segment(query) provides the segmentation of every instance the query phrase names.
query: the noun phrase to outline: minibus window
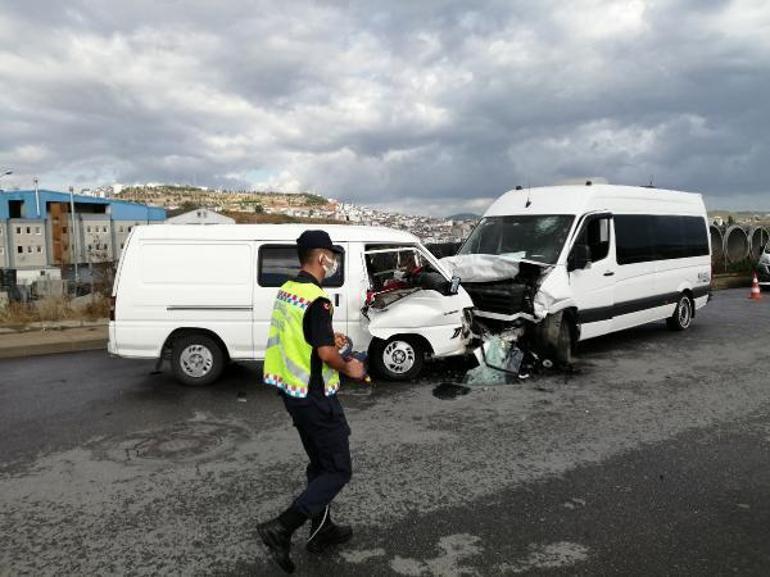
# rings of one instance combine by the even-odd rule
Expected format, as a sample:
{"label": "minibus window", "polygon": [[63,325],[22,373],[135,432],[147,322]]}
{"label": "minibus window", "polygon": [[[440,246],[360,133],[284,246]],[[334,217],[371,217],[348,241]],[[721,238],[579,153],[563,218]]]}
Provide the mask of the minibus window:
{"label": "minibus window", "polygon": [[617,262],[621,265],[645,262],[656,260],[656,249],[655,238],[656,228],[655,217],[646,215],[615,215],[615,229]]}
{"label": "minibus window", "polygon": [[617,252],[617,262],[622,265],[661,260],[667,260],[700,256],[707,256],[709,252],[707,230],[703,217],[668,215],[615,215],[615,224]]}
{"label": "minibus window", "polygon": [[598,262],[606,258],[609,254],[610,240],[610,217],[604,217],[598,218],[594,217],[584,227],[575,243],[589,246],[591,253],[591,258],[592,262]]}
{"label": "minibus window", "polygon": [[573,215],[517,215],[513,216],[502,216],[484,217],[457,254],[481,254],[512,255],[549,264],[555,263],[561,252],[574,219]]}
{"label": "minibus window", "polygon": [[[258,265],[258,284],[263,287],[280,287],[288,280],[293,279],[298,273],[300,269],[297,253],[296,245],[264,245],[259,248]],[[323,287],[340,288],[344,283],[344,252],[338,256],[339,266],[334,276],[324,279]]]}

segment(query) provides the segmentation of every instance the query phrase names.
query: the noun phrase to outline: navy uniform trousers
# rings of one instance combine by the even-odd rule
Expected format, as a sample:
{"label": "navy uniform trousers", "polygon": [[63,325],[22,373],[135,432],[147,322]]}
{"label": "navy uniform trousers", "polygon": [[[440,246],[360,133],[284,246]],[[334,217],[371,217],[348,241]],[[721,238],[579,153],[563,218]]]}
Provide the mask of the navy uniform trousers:
{"label": "navy uniform trousers", "polygon": [[328,397],[309,394],[302,400],[282,394],[285,406],[291,416],[309,460],[306,471],[307,477],[307,486],[303,493],[294,501],[294,507],[308,517],[312,517],[322,512],[349,481],[352,475],[351,457],[349,447],[350,429],[346,420],[343,409],[336,395]]}

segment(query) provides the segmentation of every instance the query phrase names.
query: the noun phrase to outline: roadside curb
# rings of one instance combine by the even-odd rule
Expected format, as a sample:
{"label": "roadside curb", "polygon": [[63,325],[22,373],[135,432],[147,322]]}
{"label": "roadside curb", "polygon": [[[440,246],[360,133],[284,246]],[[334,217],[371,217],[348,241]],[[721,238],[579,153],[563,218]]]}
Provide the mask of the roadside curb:
{"label": "roadside curb", "polygon": [[47,326],[43,329],[27,327],[23,330],[11,330],[8,326],[0,335],[0,359],[34,356],[95,350],[106,350],[108,339],[108,326],[104,323],[79,326]]}
{"label": "roadside curb", "polygon": [[96,350],[106,350],[107,344],[107,339],[101,338],[93,338],[93,339],[77,341],[65,341],[39,344],[30,346],[31,345],[10,346],[6,347],[0,346],[0,359],[36,356],[52,354],[78,352]]}
{"label": "roadside curb", "polygon": [[716,291],[737,288],[747,288],[751,286],[752,279],[750,275],[740,274],[717,274],[712,277],[712,289]]}
{"label": "roadside curb", "polygon": [[38,322],[21,325],[0,325],[0,338],[6,335],[37,333],[50,333],[66,331],[74,329],[91,329],[95,328],[108,327],[108,321],[71,321],[67,322],[50,323],[42,322]]}

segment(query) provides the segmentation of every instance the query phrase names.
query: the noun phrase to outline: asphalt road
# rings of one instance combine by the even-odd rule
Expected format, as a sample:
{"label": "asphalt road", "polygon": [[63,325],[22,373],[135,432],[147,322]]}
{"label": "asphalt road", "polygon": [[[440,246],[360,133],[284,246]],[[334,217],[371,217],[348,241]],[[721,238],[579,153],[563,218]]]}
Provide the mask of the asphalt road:
{"label": "asphalt road", "polygon": [[[335,515],[353,524],[357,533],[349,546],[319,558],[304,552],[296,535],[297,575],[475,576],[498,575],[577,576],[766,576],[770,574],[770,384],[769,372],[770,300],[748,302],[744,289],[719,293],[687,333],[669,333],[661,322],[581,345],[578,374],[540,376],[519,385],[479,387],[452,401],[432,396],[432,385],[462,372],[459,363],[436,364],[422,382],[403,385],[379,383],[370,388],[346,386],[343,399],[353,431],[354,478],[335,503]],[[0,575],[279,575],[256,543],[255,522],[280,512],[303,483],[304,460],[299,442],[275,393],[259,384],[258,365],[232,365],[220,385],[200,390],[179,387],[167,373],[152,375],[152,363],[112,359],[100,351],[0,361]]]}

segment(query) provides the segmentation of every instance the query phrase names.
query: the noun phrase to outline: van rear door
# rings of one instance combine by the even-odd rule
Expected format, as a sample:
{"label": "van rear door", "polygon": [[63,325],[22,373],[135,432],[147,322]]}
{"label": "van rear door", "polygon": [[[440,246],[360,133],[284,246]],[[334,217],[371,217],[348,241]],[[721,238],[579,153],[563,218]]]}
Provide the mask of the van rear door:
{"label": "van rear door", "polygon": [[223,341],[231,358],[245,358],[253,348],[251,326],[252,310],[252,287],[251,278],[252,248],[247,242],[145,239],[141,237],[132,241],[122,259],[120,282],[116,302],[115,341],[119,355],[152,358],[160,355],[162,346],[171,332],[178,328],[200,329],[212,332]]}
{"label": "van rear door", "polygon": [[[296,244],[287,242],[285,243],[265,243],[260,246],[257,255],[257,275],[254,293],[254,307],[253,324],[254,358],[260,360],[264,358],[274,302],[279,288],[288,280],[292,279],[298,274],[300,267],[297,256]],[[348,300],[347,296],[348,288],[346,271],[349,258],[348,243],[334,243],[344,251],[340,258],[338,271],[332,278],[324,280],[323,287],[329,295],[335,308],[334,315],[334,330],[347,335]]]}

